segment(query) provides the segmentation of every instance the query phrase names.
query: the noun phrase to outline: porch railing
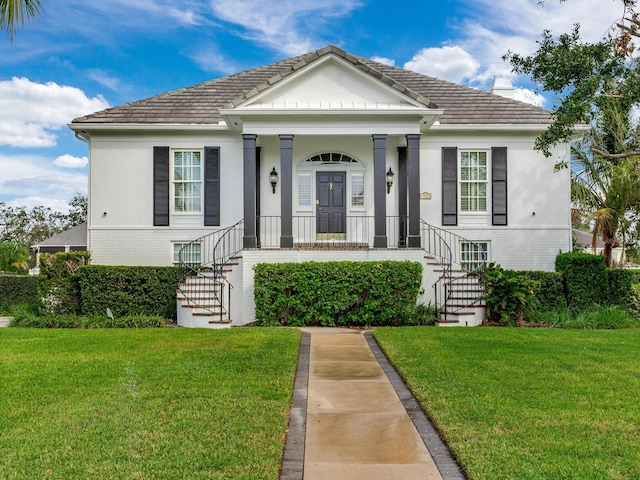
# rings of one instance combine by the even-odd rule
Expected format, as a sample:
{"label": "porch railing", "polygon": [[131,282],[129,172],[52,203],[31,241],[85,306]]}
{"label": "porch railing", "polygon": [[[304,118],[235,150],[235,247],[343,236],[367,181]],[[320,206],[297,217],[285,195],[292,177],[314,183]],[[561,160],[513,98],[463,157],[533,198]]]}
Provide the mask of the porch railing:
{"label": "porch railing", "polygon": [[[368,248],[373,247],[375,232],[375,216],[355,216],[335,215],[330,217],[310,216],[293,216],[292,221],[292,232],[294,248],[317,247],[329,247],[349,249]],[[281,216],[259,216],[258,221],[258,230],[259,234],[258,243],[260,248],[279,248],[282,231]],[[385,220],[387,243],[387,248],[396,248],[404,246],[406,235],[406,216],[387,216]]]}
{"label": "porch railing", "polygon": [[225,276],[224,266],[242,250],[244,223],[242,220],[231,226],[199,238],[184,246],[179,253],[179,289],[182,294],[191,304],[217,315],[231,317],[231,304],[230,297],[233,286]]}
{"label": "porch railing", "polygon": [[[199,238],[184,246],[179,253],[179,289],[192,304],[214,313],[226,314],[230,318],[231,312],[230,297],[233,286],[225,277],[224,266],[243,249],[244,224],[242,220],[235,224]],[[433,285],[435,296],[435,306],[446,320],[447,313],[454,313],[477,302],[477,297],[467,298],[456,298],[454,294],[457,290],[472,292],[478,286],[477,275],[487,264],[487,252],[478,244],[452,232],[429,224],[421,220],[421,247],[441,268],[438,279]],[[334,216],[327,222],[325,217],[309,216],[297,216],[292,218],[292,232],[295,248],[319,248],[355,249],[372,247],[375,231],[375,216]],[[257,218],[258,248],[279,248],[282,228],[281,216],[261,216]],[[407,218],[403,216],[389,216],[385,218],[387,243],[387,248],[405,247]],[[463,249],[478,256],[474,259],[464,258]],[[192,277],[195,281],[187,282]]]}
{"label": "porch railing", "polygon": [[[421,233],[422,247],[442,268],[438,279],[433,285],[435,296],[435,307],[446,321],[447,314],[455,313],[476,303],[480,294],[478,290],[478,274],[486,265],[488,259],[486,250],[478,243],[471,241],[450,231],[429,224],[421,219]],[[474,252],[477,258],[464,258],[463,252],[464,248],[468,252]],[[472,298],[456,297],[456,292],[467,292]],[[478,294],[472,295],[474,291]]]}

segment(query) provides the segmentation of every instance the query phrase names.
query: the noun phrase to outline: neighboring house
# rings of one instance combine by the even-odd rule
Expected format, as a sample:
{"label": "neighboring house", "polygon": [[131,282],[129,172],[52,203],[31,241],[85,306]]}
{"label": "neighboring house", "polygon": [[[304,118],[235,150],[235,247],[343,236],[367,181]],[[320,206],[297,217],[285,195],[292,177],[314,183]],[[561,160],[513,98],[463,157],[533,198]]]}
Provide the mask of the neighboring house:
{"label": "neighboring house", "polygon": [[87,243],[87,223],[81,223],[49,238],[31,247],[36,253],[36,266],[39,266],[40,253],[52,253],[74,251],[84,251],[88,250]]}
{"label": "neighboring house", "polygon": [[[534,150],[534,138],[550,124],[549,111],[507,98],[513,91],[501,81],[498,96],[348,54],[333,45],[307,54],[75,119],[69,127],[89,145],[89,189],[88,244],[93,264],[166,265],[182,263],[184,267],[215,263],[208,274],[226,289],[216,295],[216,307],[187,293],[184,304],[206,319],[178,318],[183,325],[209,325],[211,311],[229,312],[233,326],[254,321],[253,265],[263,262],[406,259],[422,262],[425,269],[422,302],[464,303],[452,297],[458,289],[444,286],[453,270],[473,271],[486,258],[507,268],[553,270],[556,253],[571,250],[569,170],[554,173],[554,164],[568,155],[568,146],[559,146],[548,159]],[[452,323],[477,323],[479,316],[463,310],[446,318]]]}
{"label": "neighboring house", "polygon": [[[596,237],[596,243],[594,247],[593,242],[593,233],[573,229],[573,235],[576,241],[576,244],[580,246],[584,252],[596,255],[604,255],[604,243],[601,237]],[[619,265],[624,262],[624,248],[617,246],[612,249],[612,265]]]}

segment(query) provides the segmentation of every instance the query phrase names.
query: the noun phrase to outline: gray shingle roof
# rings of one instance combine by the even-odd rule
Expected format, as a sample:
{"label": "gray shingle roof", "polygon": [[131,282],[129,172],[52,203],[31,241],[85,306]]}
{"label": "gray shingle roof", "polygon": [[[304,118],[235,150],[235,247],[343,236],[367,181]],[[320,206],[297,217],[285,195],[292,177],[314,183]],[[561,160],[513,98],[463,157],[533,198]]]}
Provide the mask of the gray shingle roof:
{"label": "gray shingle roof", "polygon": [[87,226],[85,222],[77,225],[38,243],[33,247],[54,247],[52,246],[61,247],[87,247]]}
{"label": "gray shingle roof", "polygon": [[444,114],[438,119],[441,124],[459,125],[468,124],[550,124],[550,112],[536,106],[473,89],[414,72],[382,64],[365,58],[354,56],[332,45],[310,53],[177,90],[74,119],[72,123],[133,124],[216,124],[223,120],[219,110],[234,107],[282,80],[292,73],[329,54],[334,54],[353,64],[357,68],[390,85],[406,96],[431,108],[444,109]]}

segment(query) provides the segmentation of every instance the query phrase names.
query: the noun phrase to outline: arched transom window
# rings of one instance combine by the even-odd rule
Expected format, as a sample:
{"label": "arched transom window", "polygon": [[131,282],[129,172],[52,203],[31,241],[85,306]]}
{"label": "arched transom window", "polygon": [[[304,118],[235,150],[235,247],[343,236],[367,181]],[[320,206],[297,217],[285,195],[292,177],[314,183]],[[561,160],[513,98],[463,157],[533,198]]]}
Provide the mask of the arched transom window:
{"label": "arched transom window", "polygon": [[355,159],[345,154],[332,152],[327,152],[314,155],[309,158],[301,164],[305,166],[328,165],[352,165],[360,163]]}

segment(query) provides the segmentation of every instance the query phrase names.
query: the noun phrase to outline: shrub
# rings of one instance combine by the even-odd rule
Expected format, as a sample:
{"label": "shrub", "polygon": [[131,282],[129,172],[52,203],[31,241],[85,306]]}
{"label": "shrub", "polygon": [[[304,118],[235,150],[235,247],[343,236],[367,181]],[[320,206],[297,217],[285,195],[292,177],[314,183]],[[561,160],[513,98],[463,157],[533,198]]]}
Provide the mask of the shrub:
{"label": "shrub", "polygon": [[116,317],[132,315],[149,315],[172,319],[176,319],[176,293],[178,272],[177,267],[114,266],[107,266],[87,265],[78,270],[78,279],[81,295],[82,315],[104,315],[108,307]]}
{"label": "shrub", "polygon": [[562,328],[581,329],[617,329],[637,327],[638,321],[633,319],[626,311],[614,306],[608,306],[604,307],[595,307],[582,311],[574,313],[569,321],[562,324]]}
{"label": "shrub", "polygon": [[640,319],[640,283],[635,283],[631,286],[630,299],[628,309],[629,313],[636,319]]}
{"label": "shrub", "polygon": [[256,316],[258,325],[280,325],[297,326],[308,325],[337,326],[399,325],[409,320],[414,313],[422,275],[422,267],[419,263],[406,261],[346,262],[314,262],[271,264],[259,264],[254,267]]}
{"label": "shrub", "polygon": [[76,251],[72,252],[62,252],[51,254],[44,253],[40,257],[40,274],[42,279],[41,298],[41,303],[45,313],[52,314],[76,314],[80,312],[80,288],[77,273],[82,266],[88,264],[90,257],[90,253],[85,251]]}
{"label": "shrub", "polygon": [[515,325],[518,321],[523,320],[525,310],[532,308],[536,305],[535,291],[539,286],[539,282],[525,277],[519,271],[505,270],[495,263],[491,263],[480,272],[480,281],[485,290],[485,295],[487,318],[502,325]]}
{"label": "shrub", "polygon": [[132,315],[112,318],[98,315],[88,316],[64,315],[37,315],[33,314],[16,312],[14,319],[11,324],[12,327],[33,328],[75,328],[80,329],[103,328],[157,328],[166,326],[166,319],[155,316]]}
{"label": "shrub", "polygon": [[0,275],[0,310],[5,311],[13,306],[21,304],[37,304],[39,295],[39,279],[34,276],[4,275]]}
{"label": "shrub", "polygon": [[603,305],[608,303],[608,277],[606,269],[604,256],[575,252],[557,254],[556,260],[556,271],[561,272],[564,278],[568,306],[573,309],[585,309],[597,305]]}
{"label": "shrub", "polygon": [[565,307],[567,305],[564,286],[563,275],[558,272],[534,271],[520,271],[519,274],[524,278],[535,281],[539,284],[534,290],[534,294],[537,300],[536,307],[542,310],[547,310]]}
{"label": "shrub", "polygon": [[609,293],[608,304],[625,309],[629,309],[633,301],[632,296],[632,287],[636,279],[636,272],[623,269],[607,269],[607,273]]}
{"label": "shrub", "polygon": [[415,308],[414,314],[404,323],[404,325],[411,326],[431,326],[435,325],[438,315],[435,306],[430,303],[428,304],[418,304]]}

